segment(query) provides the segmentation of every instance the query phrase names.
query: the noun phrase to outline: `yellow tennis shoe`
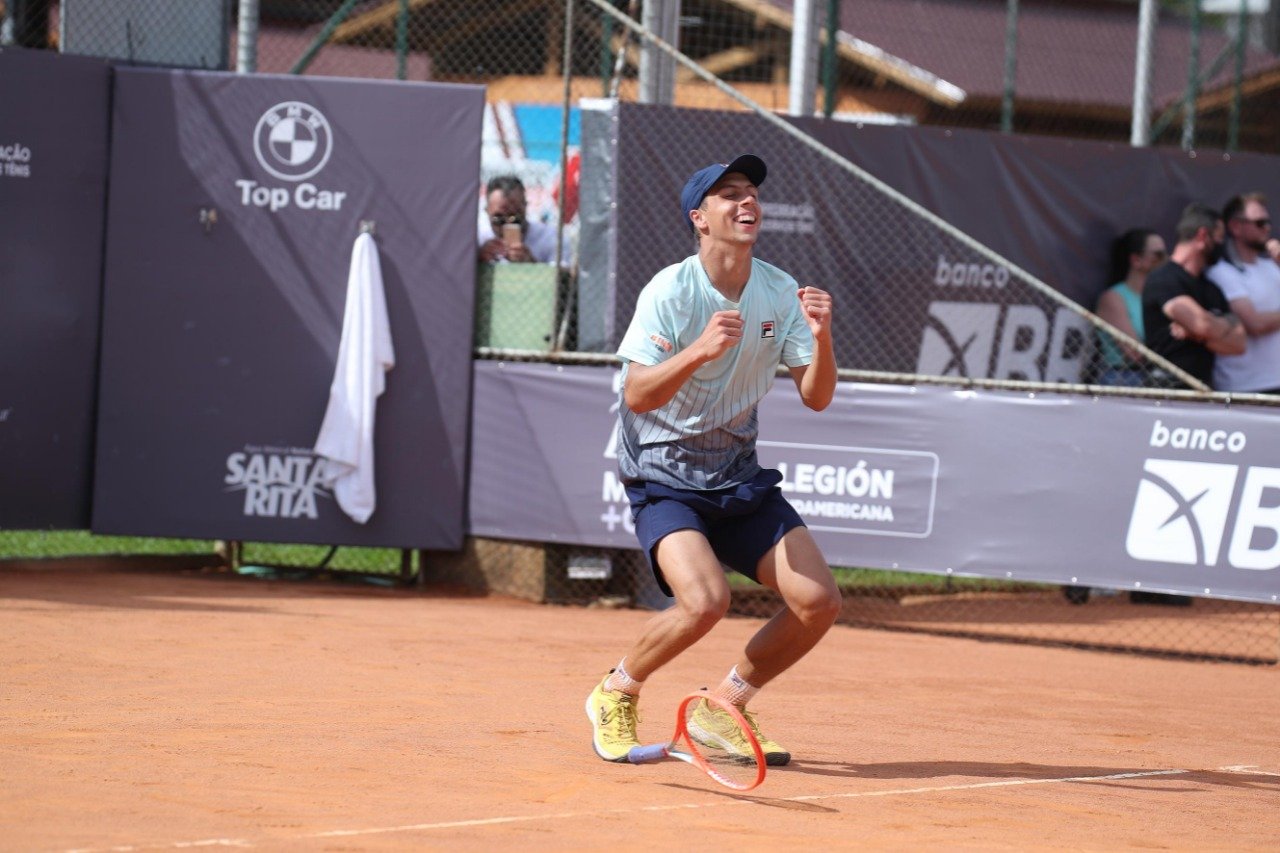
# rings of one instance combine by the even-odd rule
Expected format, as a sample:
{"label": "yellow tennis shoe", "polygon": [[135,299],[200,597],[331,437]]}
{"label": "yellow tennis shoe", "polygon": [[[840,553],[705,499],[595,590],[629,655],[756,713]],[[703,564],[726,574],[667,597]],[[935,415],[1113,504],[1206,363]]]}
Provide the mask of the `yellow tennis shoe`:
{"label": "yellow tennis shoe", "polygon": [[[736,721],[728,713],[700,699],[691,715],[687,726],[690,737],[706,747],[720,750],[754,760],[752,749]],[[790,762],[790,753],[782,746],[763,735],[753,712],[742,709],[741,713],[760,745],[768,766],[783,766]]]}
{"label": "yellow tennis shoe", "polygon": [[618,691],[604,689],[608,676],[590,692],[586,702],[586,712],[593,725],[593,747],[598,756],[609,762],[626,762],[631,748],[640,745],[637,738],[638,710],[636,703],[637,697]]}

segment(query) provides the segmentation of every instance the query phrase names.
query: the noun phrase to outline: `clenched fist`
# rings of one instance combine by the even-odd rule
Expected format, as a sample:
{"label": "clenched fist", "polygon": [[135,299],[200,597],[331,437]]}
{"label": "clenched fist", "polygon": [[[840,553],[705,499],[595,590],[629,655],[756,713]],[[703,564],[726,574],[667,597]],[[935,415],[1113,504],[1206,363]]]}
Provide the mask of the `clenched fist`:
{"label": "clenched fist", "polygon": [[741,340],[744,326],[740,311],[734,310],[715,312],[693,346],[705,361],[712,361],[719,357]]}
{"label": "clenched fist", "polygon": [[805,318],[815,338],[820,339],[831,336],[831,321],[833,309],[833,302],[830,294],[820,289],[810,286],[800,287],[797,293],[801,303]]}

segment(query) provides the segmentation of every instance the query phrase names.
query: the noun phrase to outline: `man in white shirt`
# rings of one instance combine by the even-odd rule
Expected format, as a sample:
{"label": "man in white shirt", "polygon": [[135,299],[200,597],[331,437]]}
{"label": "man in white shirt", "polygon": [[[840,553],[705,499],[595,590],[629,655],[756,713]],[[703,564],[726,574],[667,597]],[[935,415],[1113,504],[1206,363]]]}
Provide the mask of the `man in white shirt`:
{"label": "man in white shirt", "polygon": [[[806,407],[823,411],[835,395],[837,374],[832,338],[832,298],[824,290],[799,284],[787,273],[752,256],[763,218],[757,190],[768,172],[762,159],[750,154],[696,171],[683,190],[681,226],[698,236],[698,253],[657,273],[639,296],[635,314],[617,353],[624,361],[618,432],[619,468],[630,500],[637,536],[658,584],[675,598],[675,605],[652,618],[620,663],[593,689],[586,703],[596,753],[606,761],[625,762],[637,742],[636,708],[643,681],[710,631],[729,608],[730,594],[725,567],[779,592],[784,607],[753,637],[714,695],[740,709],[770,765],[787,764],[791,753],[762,734],[747,704],[754,694],[811,650],[834,623],[842,598],[823,556],[802,520],[781,494],[779,471],[763,468],[757,460],[758,404],[772,385],[779,364],[786,365]],[[701,743],[742,757],[751,754],[735,723],[703,701],[693,713],[691,735]]]}
{"label": "man in white shirt", "polygon": [[1207,271],[1207,275],[1223,292],[1248,335],[1246,352],[1239,355],[1220,355],[1215,362],[1213,384],[1214,390],[1280,394],[1280,266],[1276,261],[1280,256],[1280,240],[1273,237],[1265,197],[1259,192],[1233,197],[1224,208],[1223,217],[1228,232],[1226,255]]}
{"label": "man in white shirt", "polygon": [[[481,263],[515,262],[520,263],[556,263],[556,228],[527,217],[527,203],[525,187],[518,177],[511,175],[493,177],[486,186],[486,203],[478,223],[478,258]],[[567,239],[559,261],[563,267],[571,264]]]}

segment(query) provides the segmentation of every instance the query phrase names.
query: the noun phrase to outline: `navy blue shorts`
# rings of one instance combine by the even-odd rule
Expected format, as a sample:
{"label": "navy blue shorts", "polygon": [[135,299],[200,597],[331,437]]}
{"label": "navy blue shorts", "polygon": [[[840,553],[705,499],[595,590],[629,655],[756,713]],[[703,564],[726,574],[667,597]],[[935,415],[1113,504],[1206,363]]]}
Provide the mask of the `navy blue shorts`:
{"label": "navy blue shorts", "polygon": [[749,483],[717,490],[682,490],[646,481],[629,483],[626,487],[637,537],[659,586],[669,597],[672,592],[657,564],[655,549],[660,540],[671,533],[685,529],[698,530],[706,537],[718,559],[731,569],[757,582],[757,567],[760,560],[792,528],[804,526],[803,521],[777,487],[783,476],[776,470],[764,469]]}

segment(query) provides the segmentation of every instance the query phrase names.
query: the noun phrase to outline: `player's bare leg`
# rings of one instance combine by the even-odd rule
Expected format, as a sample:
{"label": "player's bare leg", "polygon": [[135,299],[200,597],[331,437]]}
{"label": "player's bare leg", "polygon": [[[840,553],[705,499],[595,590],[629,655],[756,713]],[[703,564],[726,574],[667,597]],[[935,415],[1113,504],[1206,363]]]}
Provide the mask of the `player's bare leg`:
{"label": "player's bare leg", "polygon": [[655,549],[664,578],[674,592],[675,604],[654,616],[645,626],[639,638],[625,657],[626,669],[632,677],[641,682],[708,633],[728,611],[730,592],[723,568],[706,538],[699,531],[686,529],[674,532],[661,539]]}
{"label": "player's bare leg", "polygon": [[753,636],[737,666],[737,674],[754,688],[760,688],[798,661],[814,647],[834,623],[841,608],[841,595],[830,570],[809,530],[804,527],[794,527],[760,560],[758,578],[762,584],[777,591],[783,599],[786,606]]}
{"label": "player's bare leg", "polygon": [[[716,689],[716,694],[740,708],[770,766],[789,764],[791,752],[762,732],[756,715],[746,710],[746,706],[758,690],[809,652],[833,624],[840,610],[841,596],[828,567],[808,530],[802,526],[791,529],[761,560],[757,568],[758,580],[781,594],[786,606],[759,630],[748,643],[743,657]],[[705,718],[703,729],[719,731],[722,737],[715,742],[732,742],[728,735],[733,733],[726,716],[712,713]],[[744,744],[737,749],[744,754],[748,751]]]}

